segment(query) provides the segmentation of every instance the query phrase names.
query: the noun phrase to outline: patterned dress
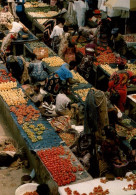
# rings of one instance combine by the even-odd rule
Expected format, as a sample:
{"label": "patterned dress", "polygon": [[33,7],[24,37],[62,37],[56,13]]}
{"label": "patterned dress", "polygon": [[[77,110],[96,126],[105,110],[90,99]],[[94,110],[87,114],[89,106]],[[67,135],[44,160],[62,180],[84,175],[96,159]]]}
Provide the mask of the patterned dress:
{"label": "patterned dress", "polygon": [[118,92],[120,96],[120,97],[117,103],[118,108],[123,112],[124,112],[124,106],[126,102],[127,94],[127,86],[129,79],[132,83],[136,83],[136,75],[132,75],[134,74],[130,71],[126,70],[120,70],[116,72],[111,75],[108,86],[109,86],[108,90],[111,94],[115,92]]}
{"label": "patterned dress", "polygon": [[68,78],[72,78],[73,77],[72,74],[69,69],[69,65],[65,63],[66,64],[64,64],[54,73],[48,76],[48,80],[47,78],[44,89],[50,93],[54,95],[57,95],[58,94],[60,90],[62,85],[65,84],[66,84]]}

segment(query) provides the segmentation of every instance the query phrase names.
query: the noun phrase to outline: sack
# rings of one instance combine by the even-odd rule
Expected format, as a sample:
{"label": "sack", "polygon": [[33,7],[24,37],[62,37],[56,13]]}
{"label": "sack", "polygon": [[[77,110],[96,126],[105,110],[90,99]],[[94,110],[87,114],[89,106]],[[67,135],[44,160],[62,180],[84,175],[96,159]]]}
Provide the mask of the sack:
{"label": "sack", "polygon": [[111,93],[110,100],[112,104],[117,104],[120,98],[120,94],[116,91],[115,91]]}
{"label": "sack", "polygon": [[73,9],[73,4],[74,3],[70,2],[69,3],[67,14],[65,18],[66,22],[65,20],[66,25],[76,25],[77,23],[76,13]]}
{"label": "sack", "polygon": [[36,56],[37,59],[40,60],[44,58],[48,57],[48,48],[41,47],[39,48],[35,48],[33,51],[33,52]]}

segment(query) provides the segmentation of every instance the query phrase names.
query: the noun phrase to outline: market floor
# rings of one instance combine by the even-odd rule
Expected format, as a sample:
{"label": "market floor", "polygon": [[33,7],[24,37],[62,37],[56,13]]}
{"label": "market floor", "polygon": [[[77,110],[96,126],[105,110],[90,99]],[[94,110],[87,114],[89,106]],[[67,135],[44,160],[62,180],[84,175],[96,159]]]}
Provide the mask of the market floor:
{"label": "market floor", "polygon": [[[22,176],[30,173],[29,168],[28,170],[25,168],[21,167],[21,162],[18,162],[18,160],[16,160],[14,166],[10,167],[0,167],[0,195],[15,195],[15,191],[17,187],[21,185],[21,178]],[[8,121],[6,121],[4,122],[2,117],[0,114],[0,138],[4,136],[10,136],[10,131],[9,133],[5,123]],[[20,163],[20,166],[17,165]]]}

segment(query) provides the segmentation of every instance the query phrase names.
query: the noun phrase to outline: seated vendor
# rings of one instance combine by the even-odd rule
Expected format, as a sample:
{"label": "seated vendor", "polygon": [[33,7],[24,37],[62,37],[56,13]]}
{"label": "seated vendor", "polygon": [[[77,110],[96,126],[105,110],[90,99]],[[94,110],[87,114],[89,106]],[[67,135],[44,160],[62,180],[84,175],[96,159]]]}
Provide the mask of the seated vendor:
{"label": "seated vendor", "polygon": [[31,78],[31,82],[33,83],[45,81],[45,80],[48,76],[48,74],[46,70],[46,63],[36,59],[35,57],[35,60],[30,63],[28,69],[29,74]]}
{"label": "seated vendor", "polygon": [[36,83],[35,85],[34,83],[34,93],[32,97],[29,98],[39,107],[41,103],[43,100],[43,96],[40,92],[41,83],[40,85],[40,83]]}
{"label": "seated vendor", "polygon": [[52,95],[50,94],[46,94],[43,99],[43,101],[40,107],[39,108],[42,115],[43,116],[48,116],[46,117],[51,116],[53,117],[58,115],[56,113],[55,110],[55,105],[53,105],[54,100]]}
{"label": "seated vendor", "polygon": [[55,110],[57,114],[61,116],[65,115],[69,115],[71,118],[72,114],[72,110],[71,110],[73,106],[76,110],[77,109],[77,105],[75,104],[71,104],[71,100],[66,96],[69,94],[70,94],[70,90],[68,86],[64,85],[62,88],[61,93],[59,93],[56,97],[56,106]]}
{"label": "seated vendor", "polygon": [[79,80],[77,80],[73,79],[73,76],[70,70],[75,70],[76,72],[77,67],[77,63],[75,61],[71,61],[70,64],[65,63],[65,64],[62,65],[57,71],[50,75],[48,77],[46,80],[44,90],[45,90],[52,94],[57,95],[59,92],[63,84],[68,83],[70,84],[79,83]]}
{"label": "seated vendor", "polygon": [[27,83],[25,82],[29,82],[29,78],[27,66],[27,63],[22,56],[15,56],[11,55],[7,57],[6,66],[9,72],[11,72],[14,77],[22,84]]}

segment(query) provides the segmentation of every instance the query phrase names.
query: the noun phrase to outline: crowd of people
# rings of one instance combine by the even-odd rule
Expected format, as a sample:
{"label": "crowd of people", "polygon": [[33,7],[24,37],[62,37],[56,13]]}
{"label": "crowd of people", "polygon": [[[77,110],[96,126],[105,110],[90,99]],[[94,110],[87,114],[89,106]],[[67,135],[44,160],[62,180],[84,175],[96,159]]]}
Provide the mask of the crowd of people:
{"label": "crowd of people", "polygon": [[[43,116],[48,117],[56,117],[68,115],[71,119],[76,118],[79,114],[78,104],[73,104],[69,96],[72,85],[80,83],[80,81],[73,78],[71,70],[77,71],[82,75],[91,83],[93,83],[92,75],[93,63],[98,55],[96,50],[97,46],[105,47],[110,46],[114,52],[122,57],[129,59],[136,56],[130,52],[125,41],[120,33],[120,29],[114,25],[114,17],[109,17],[104,6],[104,1],[101,2],[100,11],[92,12],[89,24],[86,17],[86,15],[92,6],[91,1],[78,0],[80,1],[70,1],[68,7],[72,6],[71,18],[76,12],[77,20],[77,25],[66,25],[68,17],[49,20],[47,25],[51,27],[52,30],[48,31],[49,34],[47,36],[47,26],[45,28],[46,40],[48,45],[66,62],[56,71],[51,74],[49,74],[46,63],[36,59],[34,54],[30,63],[26,63],[23,56],[13,56],[10,48],[12,39],[17,38],[19,30],[28,31],[25,27],[19,23],[18,18],[12,23],[12,28],[8,34],[3,40],[1,48],[1,58],[4,62],[9,72],[12,72],[13,76],[22,84],[30,85],[26,92],[30,98],[39,108]],[[86,168],[94,177],[101,176],[113,170],[111,165],[115,163],[119,165],[125,165],[125,163],[131,155],[135,161],[135,155],[136,148],[132,146],[128,147],[129,152],[122,157],[121,152],[123,148],[121,141],[118,136],[115,129],[115,123],[119,121],[117,116],[119,108],[121,112],[124,112],[127,94],[127,82],[136,83],[136,76],[130,71],[126,70],[124,61],[122,61],[117,64],[119,70],[110,76],[107,93],[93,87],[89,91],[85,101],[84,112],[84,130],[79,139],[78,144],[72,151],[77,155]],[[80,61],[77,60],[76,45],[78,44],[78,40],[84,35],[88,42],[85,47],[85,54]],[[94,166],[98,166],[98,175],[93,172]],[[85,28],[86,23],[90,25],[91,31]],[[33,92],[30,93],[29,89],[33,88]],[[73,42],[73,37],[76,38]],[[125,157],[128,153],[130,154],[126,157]]]}

